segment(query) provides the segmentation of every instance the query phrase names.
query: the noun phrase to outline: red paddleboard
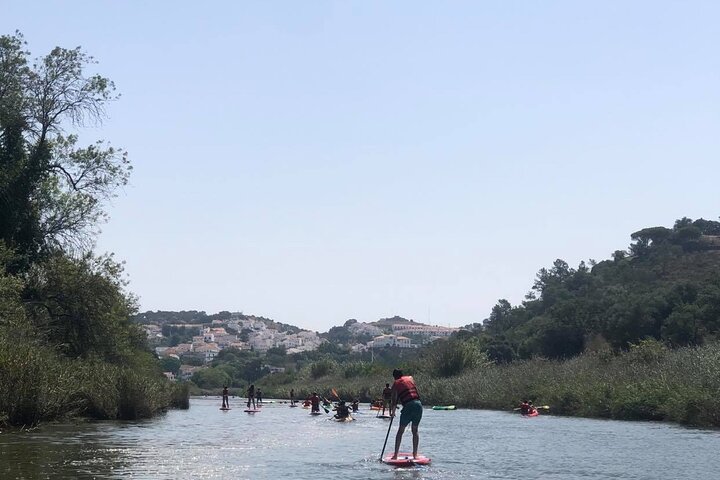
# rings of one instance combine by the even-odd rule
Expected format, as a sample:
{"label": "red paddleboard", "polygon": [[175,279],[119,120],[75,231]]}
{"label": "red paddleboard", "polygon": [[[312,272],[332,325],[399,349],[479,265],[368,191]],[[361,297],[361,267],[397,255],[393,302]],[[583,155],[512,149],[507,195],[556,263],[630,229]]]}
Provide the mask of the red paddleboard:
{"label": "red paddleboard", "polygon": [[256,409],[247,409],[243,411],[247,413],[258,413],[262,410]]}
{"label": "red paddleboard", "polygon": [[400,467],[409,467],[419,465],[427,465],[431,463],[431,459],[419,454],[417,458],[413,458],[412,453],[404,452],[399,452],[396,459],[392,459],[392,453],[388,454],[382,459],[383,463],[393,466]]}

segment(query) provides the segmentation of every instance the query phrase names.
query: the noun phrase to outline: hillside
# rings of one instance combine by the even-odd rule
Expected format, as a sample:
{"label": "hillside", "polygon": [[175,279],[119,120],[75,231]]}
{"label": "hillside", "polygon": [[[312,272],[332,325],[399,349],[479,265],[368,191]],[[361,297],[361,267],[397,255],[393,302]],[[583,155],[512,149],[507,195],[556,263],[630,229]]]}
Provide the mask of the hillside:
{"label": "hillside", "polygon": [[697,345],[716,339],[720,330],[720,222],[682,218],[672,228],[650,227],[631,234],[632,243],[628,250],[616,250],[611,259],[588,265],[583,262],[575,269],[562,260],[556,260],[550,269],[541,269],[526,301],[515,307],[505,300],[499,301],[481,328],[476,328],[475,333],[496,361],[510,361],[517,358],[524,359],[537,355],[553,358],[571,357],[584,351],[608,348],[622,350],[643,339],[660,340],[672,346]]}

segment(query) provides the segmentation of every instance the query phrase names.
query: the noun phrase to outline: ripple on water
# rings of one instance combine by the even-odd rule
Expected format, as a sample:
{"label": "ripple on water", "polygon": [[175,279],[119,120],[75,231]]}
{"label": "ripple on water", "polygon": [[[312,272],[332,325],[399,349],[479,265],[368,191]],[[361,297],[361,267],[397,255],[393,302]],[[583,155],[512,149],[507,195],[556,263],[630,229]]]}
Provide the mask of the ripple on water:
{"label": "ripple on water", "polygon": [[[192,399],[190,411],[172,411],[153,421],[72,425],[49,425],[31,432],[0,435],[0,478],[166,478],[171,479],[212,478],[257,480],[282,478],[393,479],[576,479],[651,479],[714,478],[720,467],[717,452],[720,447],[720,432],[685,428],[659,423],[620,422],[552,417],[528,419],[502,412],[461,410],[453,411],[425,411],[421,427],[421,451],[433,459],[432,466],[398,469],[378,462],[389,421],[375,418],[374,412],[367,410],[355,415],[356,421],[349,423],[332,422],[327,415],[311,417],[306,409],[292,409],[282,404],[267,405],[259,414],[247,415],[239,407],[227,412],[218,411],[219,398]],[[404,437],[403,449],[411,449],[410,431]],[[394,434],[389,435],[387,450],[393,449]]]}

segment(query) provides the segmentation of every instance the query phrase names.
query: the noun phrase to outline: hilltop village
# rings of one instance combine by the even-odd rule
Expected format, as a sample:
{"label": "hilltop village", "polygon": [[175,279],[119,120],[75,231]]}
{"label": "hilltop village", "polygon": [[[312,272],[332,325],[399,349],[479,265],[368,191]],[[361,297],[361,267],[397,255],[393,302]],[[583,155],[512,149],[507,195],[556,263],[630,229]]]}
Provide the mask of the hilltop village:
{"label": "hilltop village", "polygon": [[[368,323],[349,320],[341,327],[334,327],[324,334],[273,321],[267,318],[235,312],[224,312],[209,316],[201,312],[146,312],[135,317],[135,321],[141,324],[157,356],[161,359],[176,359],[181,363],[178,372],[164,372],[170,379],[189,380],[198,371],[208,367],[223,350],[249,351],[264,354],[270,350],[279,351],[289,355],[317,350],[323,343],[334,343],[353,352],[361,352],[383,348],[412,349],[436,339],[450,337],[459,328],[429,325],[398,317],[394,317]],[[283,367],[266,364],[262,368],[269,373],[279,373],[284,371]]]}

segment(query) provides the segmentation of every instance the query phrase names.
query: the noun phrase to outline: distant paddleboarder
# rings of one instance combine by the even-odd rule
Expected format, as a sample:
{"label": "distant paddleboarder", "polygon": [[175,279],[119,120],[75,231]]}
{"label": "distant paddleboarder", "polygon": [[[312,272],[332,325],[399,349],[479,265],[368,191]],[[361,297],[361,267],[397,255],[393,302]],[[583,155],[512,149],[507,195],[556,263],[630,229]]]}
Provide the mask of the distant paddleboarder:
{"label": "distant paddleboarder", "polygon": [[224,385],[222,393],[222,408],[225,409],[229,409],[229,394],[227,385]]}
{"label": "distant paddleboarder", "polygon": [[257,409],[257,406],[255,398],[255,388],[253,383],[248,389],[247,392],[247,397],[248,399],[247,404],[247,408],[250,409],[250,405],[252,404],[252,409]]}
{"label": "distant paddleboarder", "polygon": [[310,398],[311,408],[311,413],[316,412],[320,413],[320,398],[315,391],[312,395]]}
{"label": "distant paddleboarder", "polygon": [[258,387],[256,395],[257,400],[257,404],[260,405],[263,403],[262,400],[262,392]]}
{"label": "distant paddleboarder", "polygon": [[402,405],[398,431],[396,437],[394,453],[391,459],[397,459],[403,434],[407,425],[411,423],[411,427],[413,439],[413,458],[417,458],[419,439],[418,427],[422,417],[423,409],[415,382],[411,376],[405,376],[401,370],[395,369],[392,373],[395,380],[391,389],[392,391],[390,410],[390,416],[394,417],[398,402]]}
{"label": "distant paddleboarder", "polygon": [[382,392],[382,415],[385,415],[385,412],[386,408],[389,409],[391,403],[392,395],[392,390],[390,387],[389,383],[386,383],[386,385]]}
{"label": "distant paddleboarder", "polygon": [[335,408],[336,413],[334,416],[336,419],[341,420],[348,419],[350,416],[350,412],[349,408],[346,404],[342,399]]}
{"label": "distant paddleboarder", "polygon": [[290,400],[291,406],[294,406],[295,404],[295,398],[294,389],[291,389],[290,392]]}

